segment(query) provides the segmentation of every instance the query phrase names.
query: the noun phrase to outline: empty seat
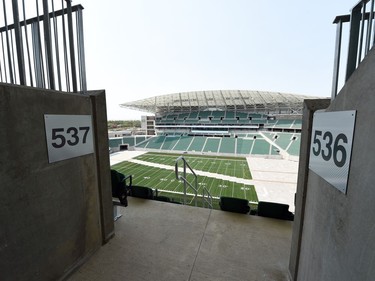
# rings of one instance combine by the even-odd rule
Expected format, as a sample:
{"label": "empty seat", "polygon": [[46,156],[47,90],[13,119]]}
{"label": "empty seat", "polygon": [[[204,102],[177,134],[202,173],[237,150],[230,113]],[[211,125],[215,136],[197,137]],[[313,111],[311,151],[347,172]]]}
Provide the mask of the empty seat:
{"label": "empty seat", "polygon": [[289,211],[289,205],[285,204],[270,202],[260,201],[259,200],[258,205],[257,215],[260,216],[273,218],[293,221],[294,219],[294,215],[293,213]]}
{"label": "empty seat", "polygon": [[250,211],[250,207],[248,204],[248,200],[244,199],[228,197],[220,197],[219,205],[220,205],[221,210],[226,211],[240,213],[246,214],[247,213]]}

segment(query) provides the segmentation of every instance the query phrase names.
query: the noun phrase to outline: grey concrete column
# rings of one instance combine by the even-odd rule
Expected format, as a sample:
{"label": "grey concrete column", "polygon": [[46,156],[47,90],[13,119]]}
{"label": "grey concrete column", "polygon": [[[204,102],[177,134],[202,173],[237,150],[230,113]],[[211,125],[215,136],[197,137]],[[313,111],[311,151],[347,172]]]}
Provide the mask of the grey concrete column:
{"label": "grey concrete column", "polygon": [[114,230],[113,207],[112,200],[111,181],[110,172],[109,149],[107,125],[106,103],[105,90],[100,91],[90,91],[89,93],[92,104],[94,134],[95,144],[95,150],[99,193],[99,199],[101,219],[102,241],[103,244],[107,243],[114,235]]}
{"label": "grey concrete column", "polygon": [[289,263],[289,272],[292,280],[297,280],[299,259],[302,237],[307,189],[307,182],[309,170],[310,147],[311,141],[311,134],[313,122],[313,115],[316,110],[325,109],[330,105],[330,99],[318,100],[304,100],[303,119],[301,137],[300,155],[297,185],[297,191],[295,197],[295,214],[293,226],[292,241],[290,258]]}

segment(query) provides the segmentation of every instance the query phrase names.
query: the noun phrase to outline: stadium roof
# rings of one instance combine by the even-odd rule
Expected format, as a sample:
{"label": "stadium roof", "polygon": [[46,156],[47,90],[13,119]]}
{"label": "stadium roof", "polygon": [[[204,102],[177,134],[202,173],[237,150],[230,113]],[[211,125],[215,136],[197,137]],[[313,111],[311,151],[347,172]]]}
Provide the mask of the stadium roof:
{"label": "stadium roof", "polygon": [[214,91],[203,91],[187,92],[162,95],[126,103],[120,104],[121,107],[125,108],[153,113],[157,115],[163,115],[167,113],[212,110],[223,110],[255,112],[283,114],[301,114],[304,99],[315,99],[318,97],[285,93],[273,92],[242,90],[216,90]]}

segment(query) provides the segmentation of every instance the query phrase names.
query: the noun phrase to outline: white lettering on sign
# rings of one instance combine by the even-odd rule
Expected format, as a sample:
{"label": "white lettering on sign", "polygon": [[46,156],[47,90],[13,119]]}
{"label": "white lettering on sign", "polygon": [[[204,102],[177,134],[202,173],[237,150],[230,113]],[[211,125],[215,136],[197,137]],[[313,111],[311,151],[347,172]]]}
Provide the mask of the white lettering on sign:
{"label": "white lettering on sign", "polygon": [[91,115],[49,115],[44,115],[47,147],[48,151],[49,163],[51,163],[67,159],[89,154],[94,152],[93,143],[92,126]]}
{"label": "white lettering on sign", "polygon": [[356,112],[357,111],[354,110],[350,111],[328,112],[315,112],[314,116],[311,143],[309,168],[335,187],[342,192],[346,194],[350,163]]}

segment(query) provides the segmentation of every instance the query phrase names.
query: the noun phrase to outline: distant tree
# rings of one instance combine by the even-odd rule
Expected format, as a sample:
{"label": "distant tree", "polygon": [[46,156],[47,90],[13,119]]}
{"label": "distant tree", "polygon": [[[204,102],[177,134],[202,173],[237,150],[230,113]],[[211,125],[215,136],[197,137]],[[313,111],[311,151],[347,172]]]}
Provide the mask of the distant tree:
{"label": "distant tree", "polygon": [[141,122],[138,120],[108,120],[107,122],[109,131],[110,130],[124,130],[134,128],[140,128],[141,126]]}

